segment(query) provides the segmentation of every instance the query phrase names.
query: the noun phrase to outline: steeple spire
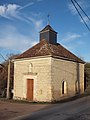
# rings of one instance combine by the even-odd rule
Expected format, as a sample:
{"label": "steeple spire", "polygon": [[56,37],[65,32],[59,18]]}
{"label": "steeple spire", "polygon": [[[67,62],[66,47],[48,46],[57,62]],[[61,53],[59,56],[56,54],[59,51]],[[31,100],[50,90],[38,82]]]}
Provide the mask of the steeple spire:
{"label": "steeple spire", "polygon": [[48,21],[48,25],[50,25],[50,14],[47,15]]}

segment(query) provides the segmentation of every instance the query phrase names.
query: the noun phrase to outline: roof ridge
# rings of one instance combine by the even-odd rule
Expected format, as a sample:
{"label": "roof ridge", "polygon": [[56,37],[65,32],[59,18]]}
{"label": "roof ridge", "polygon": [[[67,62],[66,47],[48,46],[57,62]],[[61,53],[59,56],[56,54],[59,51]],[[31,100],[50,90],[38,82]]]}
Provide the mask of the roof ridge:
{"label": "roof ridge", "polygon": [[60,44],[59,44],[63,49],[67,50],[67,51],[78,59],[82,61],[84,60],[82,60],[73,53]]}
{"label": "roof ridge", "polygon": [[52,55],[52,52],[50,48],[50,45],[47,41],[46,45],[47,43],[48,50],[50,55]]}

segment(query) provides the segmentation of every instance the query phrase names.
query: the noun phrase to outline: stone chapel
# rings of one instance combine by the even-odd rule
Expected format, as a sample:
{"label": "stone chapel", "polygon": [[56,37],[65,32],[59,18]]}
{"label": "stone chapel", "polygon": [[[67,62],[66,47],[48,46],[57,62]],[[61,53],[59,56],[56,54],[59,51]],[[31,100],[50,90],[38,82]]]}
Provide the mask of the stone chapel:
{"label": "stone chapel", "polygon": [[61,45],[62,44],[57,43],[57,32],[49,25],[47,25],[44,29],[40,31],[40,39],[39,43],[29,49],[23,53],[18,56],[14,61],[14,94],[13,99],[25,100],[37,102],[51,102],[60,101],[60,100],[74,96],[78,94],[82,94],[84,91],[84,61],[83,61],[65,48]]}

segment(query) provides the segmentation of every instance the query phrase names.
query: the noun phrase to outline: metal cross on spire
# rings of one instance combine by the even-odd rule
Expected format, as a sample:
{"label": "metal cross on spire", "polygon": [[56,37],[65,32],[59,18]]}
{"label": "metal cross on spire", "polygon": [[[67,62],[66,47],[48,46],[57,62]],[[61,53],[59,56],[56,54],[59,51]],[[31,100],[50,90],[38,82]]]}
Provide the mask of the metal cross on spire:
{"label": "metal cross on spire", "polygon": [[48,21],[48,25],[50,25],[50,14],[47,15]]}

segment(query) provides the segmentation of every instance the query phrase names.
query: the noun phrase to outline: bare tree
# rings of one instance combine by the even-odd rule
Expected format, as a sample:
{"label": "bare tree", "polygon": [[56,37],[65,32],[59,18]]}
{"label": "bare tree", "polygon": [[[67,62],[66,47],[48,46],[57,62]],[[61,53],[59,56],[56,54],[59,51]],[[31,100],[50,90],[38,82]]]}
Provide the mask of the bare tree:
{"label": "bare tree", "polygon": [[[6,97],[6,90],[7,86],[8,72],[8,66],[9,58],[11,60],[16,58],[18,55],[15,55],[11,54],[9,55],[8,56],[8,57],[6,61],[5,61],[1,64],[0,65],[0,94],[4,97]],[[10,70],[10,90],[13,89],[13,85],[14,73],[14,66],[13,62],[9,63],[11,64],[10,67],[11,65]]]}

